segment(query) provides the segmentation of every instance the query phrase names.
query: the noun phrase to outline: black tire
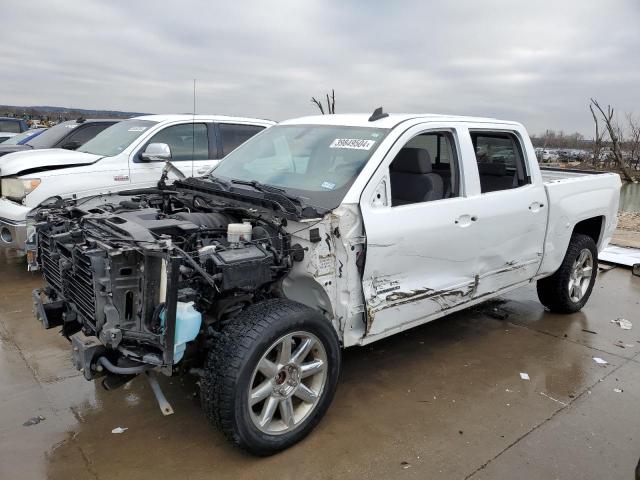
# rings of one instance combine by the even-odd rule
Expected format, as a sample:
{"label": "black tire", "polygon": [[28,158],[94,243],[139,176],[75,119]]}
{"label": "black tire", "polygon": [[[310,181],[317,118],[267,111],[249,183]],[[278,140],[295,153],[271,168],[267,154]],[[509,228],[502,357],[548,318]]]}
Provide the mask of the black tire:
{"label": "black tire", "polygon": [[[537,291],[540,302],[552,312],[566,314],[574,313],[582,309],[590,297],[595,281],[597,273],[598,259],[598,254],[596,244],[592,238],[583,234],[574,234],[571,239],[564,259],[559,269],[553,275],[537,281]],[[583,296],[577,301],[572,300],[569,294],[569,283],[574,263],[578,258],[581,252],[586,249],[590,251],[593,259],[593,265],[588,287]]]}
{"label": "black tire", "polygon": [[[341,351],[338,337],[331,323],[318,312],[302,304],[284,299],[271,299],[250,306],[230,321],[216,339],[207,359],[204,376],[201,383],[201,402],[206,415],[215,426],[220,429],[231,443],[256,455],[264,456],[274,454],[302,440],[319,422],[326,412],[335,394],[341,367]],[[317,338],[325,349],[327,362],[327,374],[323,389],[315,406],[294,430],[276,435],[267,434],[257,428],[252,419],[248,403],[250,384],[259,361],[278,339],[287,334],[300,331],[309,332]]]}

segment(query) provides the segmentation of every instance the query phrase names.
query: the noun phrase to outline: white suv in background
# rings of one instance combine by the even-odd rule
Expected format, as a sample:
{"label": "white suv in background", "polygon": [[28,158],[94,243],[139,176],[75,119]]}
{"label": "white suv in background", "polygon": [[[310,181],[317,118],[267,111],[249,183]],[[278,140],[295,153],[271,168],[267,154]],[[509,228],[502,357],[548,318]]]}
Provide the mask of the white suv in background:
{"label": "white suv in background", "polygon": [[217,164],[219,160],[246,140],[274,123],[268,120],[206,115],[146,115],[122,121],[106,129],[76,150],[50,149],[13,153],[0,158],[0,248],[23,249],[27,237],[26,219],[29,212],[47,199],[81,197],[156,185],[165,163],[156,159],[157,150],[170,151],[172,163],[187,177],[202,175]]}

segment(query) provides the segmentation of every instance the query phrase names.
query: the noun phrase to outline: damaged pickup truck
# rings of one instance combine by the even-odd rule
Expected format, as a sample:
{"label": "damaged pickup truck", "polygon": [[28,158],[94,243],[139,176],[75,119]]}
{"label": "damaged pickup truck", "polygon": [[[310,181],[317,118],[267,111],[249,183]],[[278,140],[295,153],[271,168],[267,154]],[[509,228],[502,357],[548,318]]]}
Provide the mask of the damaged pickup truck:
{"label": "damaged pickup truck", "polygon": [[140,373],[148,377],[165,414],[172,409],[161,393],[155,375],[198,374],[203,411],[231,442],[260,456],[280,451],[305,437],[326,413],[338,384],[342,348],[372,342],[535,282],[541,302],[552,311],[570,313],[580,310],[589,298],[596,278],[598,251],[606,246],[616,224],[620,179],[616,174],[540,170],[529,137],[521,124],[491,119],[429,115],[387,115],[380,108],[372,115],[329,115],[286,121],[262,132],[234,151],[205,177],[181,179],[172,184],[77,200],[60,200],[44,205],[32,214],[33,241],[30,245],[47,285],[34,293],[37,315],[46,327],[60,327],[71,343],[73,362],[89,381],[101,377],[105,388],[116,388]]}

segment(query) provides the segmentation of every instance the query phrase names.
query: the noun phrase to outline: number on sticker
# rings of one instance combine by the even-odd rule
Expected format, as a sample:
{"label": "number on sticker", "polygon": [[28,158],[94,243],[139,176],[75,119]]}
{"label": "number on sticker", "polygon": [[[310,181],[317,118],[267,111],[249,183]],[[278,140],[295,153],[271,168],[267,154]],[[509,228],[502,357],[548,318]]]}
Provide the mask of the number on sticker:
{"label": "number on sticker", "polygon": [[337,138],[331,143],[330,148],[351,149],[370,150],[375,143],[375,140],[357,139],[341,139]]}

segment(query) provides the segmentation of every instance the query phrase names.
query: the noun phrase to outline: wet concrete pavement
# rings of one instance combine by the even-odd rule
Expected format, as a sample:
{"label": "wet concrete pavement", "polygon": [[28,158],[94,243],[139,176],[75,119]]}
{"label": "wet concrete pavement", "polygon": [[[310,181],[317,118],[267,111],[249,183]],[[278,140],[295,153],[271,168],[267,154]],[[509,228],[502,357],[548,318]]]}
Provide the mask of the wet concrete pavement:
{"label": "wet concrete pavement", "polygon": [[[489,315],[492,304],[451,316],[366,347],[345,351],[343,376],[334,403],[320,425],[305,441],[271,458],[254,458],[227,445],[221,434],[209,426],[199,407],[192,379],[160,379],[166,394],[177,413],[163,418],[147,384],[139,378],[118,391],[105,392],[100,385],[85,381],[71,366],[69,344],[53,330],[44,331],[32,316],[30,290],[40,284],[39,276],[26,273],[19,258],[0,255],[0,478],[119,479],[184,478],[192,479],[315,478],[412,478],[631,479],[640,454],[640,317],[640,279],[621,267],[601,273],[593,295],[584,311],[570,316],[556,316],[542,310],[531,287],[507,295],[498,308],[509,315],[504,321]],[[623,330],[609,321],[622,316],[636,323],[632,330]],[[27,419],[43,416],[41,423],[23,427]],[[599,367],[592,357],[604,358],[609,364]],[[114,427],[127,427],[123,434],[111,434]],[[520,379],[519,372],[529,373],[530,381]],[[632,347],[621,348],[613,344],[618,340]]]}

